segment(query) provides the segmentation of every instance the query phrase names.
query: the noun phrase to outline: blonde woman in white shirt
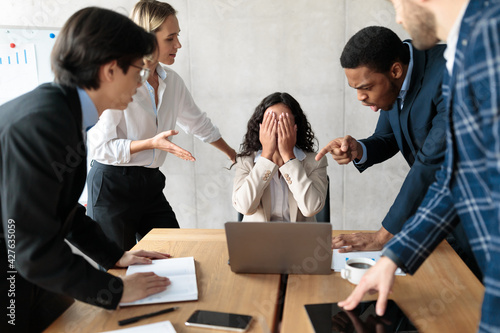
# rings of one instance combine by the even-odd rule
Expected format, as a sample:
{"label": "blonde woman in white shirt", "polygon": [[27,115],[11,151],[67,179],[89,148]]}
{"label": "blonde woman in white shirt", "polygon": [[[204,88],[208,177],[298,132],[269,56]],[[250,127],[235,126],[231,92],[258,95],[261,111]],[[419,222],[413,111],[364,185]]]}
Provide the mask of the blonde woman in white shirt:
{"label": "blonde woman in white shirt", "polygon": [[298,102],[290,94],[277,92],[268,96],[258,105],[248,123],[247,129],[242,146],[242,150],[237,156],[233,193],[233,205],[236,210],[244,215],[243,221],[265,222],[270,221],[310,222],[316,221],[315,215],[320,212],[324,205],[328,186],[327,175],[327,160],[324,158],[319,161],[315,161],[314,143],[315,139],[314,134],[308,121]]}
{"label": "blonde woman in white shirt", "polygon": [[148,80],[139,89],[126,110],[105,110],[96,125],[88,131],[88,154],[92,159],[91,167],[88,177],[88,200],[87,209],[88,215],[98,222],[106,234],[125,250],[129,249],[143,236],[153,228],[178,228],[179,224],[171,207],[164,195],[165,178],[158,168],[164,163],[167,151],[185,160],[195,161],[194,157],[187,151],[169,141],[169,137],[178,133],[174,129],[176,124],[185,131],[221,150],[234,162],[236,153],[224,140],[218,130],[207,116],[198,108],[180,76],[166,65],[172,65],[181,46],[178,38],[180,30],[175,10],[167,3],[156,1],[139,1],[132,10],[131,18],[146,30],[154,33],[157,39],[158,49],[149,66],[150,74]]}

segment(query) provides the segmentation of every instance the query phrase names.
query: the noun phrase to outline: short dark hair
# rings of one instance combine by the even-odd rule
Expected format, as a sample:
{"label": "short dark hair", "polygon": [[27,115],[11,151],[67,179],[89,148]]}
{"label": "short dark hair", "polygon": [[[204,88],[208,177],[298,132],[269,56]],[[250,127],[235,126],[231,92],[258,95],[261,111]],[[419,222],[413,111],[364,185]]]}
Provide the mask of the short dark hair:
{"label": "short dark hair", "polygon": [[261,124],[263,120],[265,110],[274,105],[282,103],[289,108],[295,119],[295,123],[297,126],[296,146],[306,152],[315,152],[315,136],[305,114],[297,100],[296,100],[289,94],[285,92],[276,92],[264,98],[256,108],[247,125],[247,132],[244,137],[244,141],[241,145],[241,152],[236,156],[248,156],[253,152],[260,150],[262,146],[259,139],[259,124]]}
{"label": "short dark hair", "polygon": [[94,7],[89,7],[78,11],[69,18],[61,30],[51,53],[51,64],[55,77],[56,82],[63,85],[92,89],[98,89],[100,85],[99,76],[99,70],[101,66],[113,60],[117,60],[118,65],[126,74],[131,63],[155,51],[156,39],[154,35],[145,31],[125,16],[110,10]]}
{"label": "short dark hair", "polygon": [[387,73],[395,62],[400,62],[404,64],[409,64],[410,58],[410,53],[409,49],[393,31],[387,28],[379,26],[370,26],[361,30],[351,37],[344,48],[340,58],[341,66],[344,68],[353,69],[361,66],[365,66],[377,72],[382,73]]}

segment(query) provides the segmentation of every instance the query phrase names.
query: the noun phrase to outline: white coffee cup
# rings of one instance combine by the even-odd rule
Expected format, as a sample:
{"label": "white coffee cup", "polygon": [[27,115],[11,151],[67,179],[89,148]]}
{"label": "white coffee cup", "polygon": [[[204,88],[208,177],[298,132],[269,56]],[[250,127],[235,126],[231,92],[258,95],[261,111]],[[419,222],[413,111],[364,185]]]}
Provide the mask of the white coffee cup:
{"label": "white coffee cup", "polygon": [[362,277],[366,272],[370,268],[375,264],[375,260],[368,258],[354,258],[347,260],[345,264],[345,268],[341,270],[341,277],[348,280],[350,282],[357,285],[360,281]]}

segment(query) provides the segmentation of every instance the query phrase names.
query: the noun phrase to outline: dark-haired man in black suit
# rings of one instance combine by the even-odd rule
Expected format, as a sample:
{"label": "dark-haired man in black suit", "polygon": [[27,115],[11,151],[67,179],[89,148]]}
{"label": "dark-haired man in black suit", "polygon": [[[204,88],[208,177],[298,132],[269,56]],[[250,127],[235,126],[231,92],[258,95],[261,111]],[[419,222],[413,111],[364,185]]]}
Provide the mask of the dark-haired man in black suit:
{"label": "dark-haired man in black suit", "polygon": [[137,263],[150,263],[152,258],[168,258],[167,254],[143,251],[125,252],[107,238],[97,224],[85,215],[85,208],[77,203],[86,179],[86,165],[85,130],[95,124],[100,114],[107,108],[125,109],[138,87],[147,77],[148,72],[142,58],[153,52],[155,45],[154,37],[120,14],[100,8],[85,8],[74,14],[61,30],[52,53],[52,66],[55,76],[55,83],[44,84],[29,93],[0,106],[0,209],[2,222],[0,244],[3,274],[0,284],[4,300],[0,331],[41,332],[76,299],[108,309],[115,309],[119,302],[133,301],[164,290],[169,283],[168,279],[151,273],[136,274],[120,278],[95,269],[81,257],[73,254],[65,239],[106,268],[116,266],[123,267]]}

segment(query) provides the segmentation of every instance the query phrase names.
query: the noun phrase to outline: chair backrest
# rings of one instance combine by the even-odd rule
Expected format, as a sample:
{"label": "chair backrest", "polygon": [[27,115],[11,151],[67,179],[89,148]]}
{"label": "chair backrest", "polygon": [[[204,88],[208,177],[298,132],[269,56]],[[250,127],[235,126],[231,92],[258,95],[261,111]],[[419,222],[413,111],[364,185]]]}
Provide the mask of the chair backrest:
{"label": "chair backrest", "polygon": [[[316,213],[316,221],[329,223],[330,221],[330,190],[329,181],[329,177],[327,174],[327,189],[324,207],[323,208],[317,215]],[[238,217],[237,221],[241,222],[243,219],[243,214],[239,212],[238,213]]]}
{"label": "chair backrest", "polygon": [[329,177],[327,174],[327,189],[324,207],[323,208],[315,217],[317,222],[324,222],[328,223],[331,222],[330,219],[330,186]]}

